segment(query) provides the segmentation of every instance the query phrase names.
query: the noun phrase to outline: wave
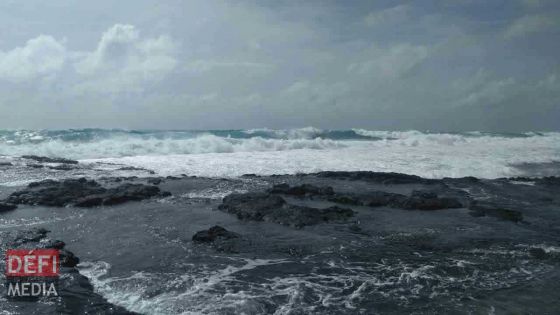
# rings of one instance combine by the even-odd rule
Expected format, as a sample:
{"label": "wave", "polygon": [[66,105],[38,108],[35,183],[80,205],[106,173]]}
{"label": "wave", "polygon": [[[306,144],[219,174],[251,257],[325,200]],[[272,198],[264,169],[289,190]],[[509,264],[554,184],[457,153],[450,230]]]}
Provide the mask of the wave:
{"label": "wave", "polygon": [[[260,175],[303,173],[332,170],[351,171],[363,170],[372,171],[388,171],[414,174],[430,178],[472,176],[487,178],[514,176],[545,176],[519,169],[518,165],[528,165],[535,169],[534,165],[560,161],[560,132],[536,132],[517,134],[505,134],[478,132],[458,133],[435,133],[416,131],[379,131],[359,129],[347,130],[325,130],[314,128],[302,128],[286,130],[258,129],[248,130],[198,131],[138,131],[91,129],[56,131],[0,131],[0,155],[14,157],[30,154],[75,159],[85,162],[111,162],[150,169],[162,175],[188,174],[202,176],[235,177],[247,173],[255,173]],[[552,175],[560,173],[555,163],[547,166],[547,174]]]}
{"label": "wave", "polygon": [[301,149],[310,149],[314,150],[342,148],[347,145],[338,141],[323,139],[296,139],[292,140],[274,139],[267,139],[259,137],[244,139],[237,139],[207,134],[185,139],[167,138],[149,138],[127,137],[120,135],[94,141],[65,141],[60,139],[30,143],[13,144],[8,142],[0,143],[0,155],[11,156],[18,156],[30,154],[45,156],[53,156],[77,159],[84,159],[152,155],[193,154],[218,153],[278,151]]}

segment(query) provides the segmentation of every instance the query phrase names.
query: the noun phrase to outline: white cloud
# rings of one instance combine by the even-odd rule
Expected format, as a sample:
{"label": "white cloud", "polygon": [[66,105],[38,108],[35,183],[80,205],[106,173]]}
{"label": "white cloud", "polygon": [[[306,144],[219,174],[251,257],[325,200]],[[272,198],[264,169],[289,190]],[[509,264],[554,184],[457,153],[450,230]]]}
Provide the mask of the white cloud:
{"label": "white cloud", "polygon": [[557,26],[559,24],[556,18],[551,17],[543,15],[526,15],[516,20],[509,26],[505,32],[505,37],[509,39],[517,37],[521,37]]}
{"label": "white cloud", "polygon": [[388,23],[396,23],[406,19],[409,15],[411,8],[407,5],[397,5],[397,6],[382,10],[369,13],[365,18],[364,21],[366,25],[371,26]]}
{"label": "white cloud", "polygon": [[162,36],[155,38],[143,38],[135,27],[131,25],[116,24],[104,33],[95,50],[86,54],[83,58],[75,63],[76,72],[86,78],[86,81],[78,85],[76,91],[79,93],[87,91],[93,91],[111,93],[122,91],[137,91],[142,90],[141,83],[161,80],[175,69],[177,62],[175,57],[176,45],[169,36]]}
{"label": "white cloud", "polygon": [[487,81],[483,84],[476,84],[479,86],[470,92],[456,103],[456,106],[464,106],[487,105],[495,104],[501,102],[511,95],[518,83],[512,78],[503,79],[492,81]]}
{"label": "white cloud", "polygon": [[0,51],[0,80],[5,80],[13,82],[21,82],[31,80],[39,77],[50,76],[58,72],[63,67],[66,56],[66,50],[63,43],[50,36],[42,35],[27,41],[24,47],[18,47],[6,52]]}
{"label": "white cloud", "polygon": [[366,52],[366,60],[352,63],[348,67],[348,71],[358,74],[378,77],[381,78],[396,78],[404,74],[427,58],[429,51],[427,47],[423,46],[418,46],[407,44],[399,44],[387,49],[383,49],[373,46]]}
{"label": "white cloud", "polygon": [[273,65],[268,64],[264,63],[244,61],[226,61],[208,60],[204,60],[200,59],[187,63],[184,68],[186,72],[201,73],[206,72],[218,69],[243,69],[243,71],[250,70],[265,71],[273,68]]}

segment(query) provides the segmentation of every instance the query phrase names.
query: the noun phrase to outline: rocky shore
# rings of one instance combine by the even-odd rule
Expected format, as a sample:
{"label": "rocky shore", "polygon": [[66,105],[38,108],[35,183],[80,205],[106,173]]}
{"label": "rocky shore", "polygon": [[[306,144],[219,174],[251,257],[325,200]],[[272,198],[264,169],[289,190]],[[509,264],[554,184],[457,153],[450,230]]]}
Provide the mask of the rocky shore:
{"label": "rocky shore", "polygon": [[[493,307],[505,312],[521,309],[531,312],[552,310],[545,305],[497,304],[504,294],[543,295],[534,285],[549,289],[556,287],[552,280],[560,277],[560,256],[553,247],[560,244],[560,179],[554,177],[486,179],[462,178],[427,179],[405,174],[365,172],[322,172],[313,174],[265,176],[247,175],[237,179],[226,179],[187,177],[109,177],[93,179],[79,178],[40,181],[0,192],[1,249],[23,247],[58,248],[62,254],[61,298],[54,303],[20,304],[8,300],[4,310],[17,313],[22,310],[47,313],[86,313],[124,314],[128,312],[177,312],[201,310],[209,305],[199,305],[211,296],[222,301],[224,294],[261,286],[268,276],[281,284],[283,278],[304,279],[316,273],[325,279],[335,274],[351,283],[346,291],[336,291],[336,276],[320,288],[308,287],[309,295],[296,310],[332,313],[367,313],[372,310],[401,312],[419,310],[438,312],[467,310],[482,311]],[[169,287],[161,270],[175,274],[197,274],[196,264],[217,268],[224,260],[239,261],[281,261],[288,269],[266,269],[261,279],[250,273],[253,267],[241,267],[250,274],[242,274],[248,286],[221,288],[219,280],[206,292],[193,291],[191,295],[202,302],[185,297],[183,301],[160,297],[174,294],[178,288]],[[276,311],[286,305],[288,296],[275,295],[264,300],[251,300],[256,306],[221,304],[214,311],[218,313],[244,312],[254,314]],[[128,283],[144,283],[129,272],[158,272],[160,278],[151,279],[153,287],[141,292],[138,297],[152,302],[153,306],[135,304],[131,298],[104,296],[130,288]],[[78,256],[85,256],[89,263],[101,260],[112,263],[111,273],[89,279],[80,274]],[[391,273],[404,265],[400,277],[416,268],[426,268],[427,278],[409,276],[408,283]],[[339,303],[318,305],[318,293],[331,295]],[[370,283],[374,278],[395,284],[376,286]],[[522,277],[511,270],[526,270],[532,277]],[[366,269],[348,279],[355,266]],[[65,242],[50,238],[47,229],[51,230]],[[27,226],[37,217],[41,218],[33,229]],[[392,260],[385,271],[373,271]],[[511,251],[511,256],[497,255],[497,251]],[[150,255],[137,252],[133,248],[150,251]],[[106,281],[110,275],[122,280]],[[55,162],[73,165],[70,161]]]}

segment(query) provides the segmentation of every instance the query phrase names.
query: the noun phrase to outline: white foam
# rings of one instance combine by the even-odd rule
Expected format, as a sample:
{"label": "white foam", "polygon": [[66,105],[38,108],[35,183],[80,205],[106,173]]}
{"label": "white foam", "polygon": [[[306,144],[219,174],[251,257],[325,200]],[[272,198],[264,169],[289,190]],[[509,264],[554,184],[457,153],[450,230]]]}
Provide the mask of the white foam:
{"label": "white foam", "polygon": [[[305,173],[330,170],[351,171],[363,170],[374,171],[386,171],[413,174],[431,178],[473,176],[484,178],[492,178],[522,175],[521,171],[511,165],[523,163],[544,163],[560,159],[560,133],[553,133],[546,135],[513,138],[489,136],[472,137],[444,134],[424,134],[416,132],[391,133],[399,139],[393,140],[367,141],[330,141],[318,139],[312,140],[299,140],[304,148],[290,143],[290,149],[279,151],[268,151],[251,149],[244,145],[247,150],[233,152],[179,155],[151,156],[147,155],[130,157],[84,160],[88,162],[101,161],[125,164],[154,170],[161,175],[185,174],[201,176],[222,177],[235,177],[243,174],[252,173],[264,175]],[[293,140],[259,140],[249,139],[249,141],[280,143]],[[308,148],[311,142],[322,148],[316,150]]]}
{"label": "white foam", "polygon": [[192,138],[180,139],[166,138],[162,139],[154,138],[145,139],[136,137],[117,136],[92,142],[77,142],[57,140],[45,141],[38,143],[27,143],[16,145],[0,142],[0,155],[18,156],[31,154],[45,156],[52,156],[76,159],[117,157],[147,155],[190,154],[221,153],[267,151],[278,151],[298,149],[310,149],[314,150],[340,148],[346,146],[344,142],[325,139],[307,139],[301,138],[288,140],[282,139],[268,139],[257,137],[246,139],[237,139],[206,134]]}
{"label": "white foam", "polygon": [[[313,128],[303,128],[290,130],[250,130],[245,133],[255,135],[246,139],[223,137],[207,134],[182,138],[165,137],[161,138],[151,137],[144,138],[116,133],[112,136],[91,141],[64,141],[57,139],[35,143],[27,142],[15,145],[0,141],[0,155],[16,156],[30,154],[78,159],[87,163],[96,161],[118,163],[155,170],[159,175],[175,175],[184,173],[190,175],[220,177],[234,177],[248,173],[264,175],[304,173],[330,170],[351,171],[361,170],[398,172],[418,175],[430,178],[471,176],[490,178],[526,175],[511,165],[526,163],[546,163],[560,160],[560,133],[528,133],[524,135],[510,136],[493,135],[477,132],[462,135],[446,133],[425,133],[417,131],[404,131],[398,132],[355,129],[355,133],[382,140],[335,140],[316,137],[325,131]],[[26,138],[34,138],[35,134],[26,134]]]}
{"label": "white foam", "polygon": [[[164,314],[175,313],[188,314],[215,313],[218,308],[231,306],[236,303],[243,303],[246,299],[231,293],[216,296],[212,291],[215,286],[234,279],[235,275],[240,272],[257,268],[262,266],[285,263],[282,259],[273,260],[263,259],[241,259],[243,264],[239,266],[227,266],[223,269],[213,270],[200,270],[171,279],[164,278],[169,274],[141,272],[135,273],[128,277],[107,277],[112,266],[105,262],[85,262],[78,265],[80,273],[90,279],[96,291],[105,297],[109,302],[123,307],[131,311],[149,314]],[[150,292],[153,288],[153,283],[166,283],[168,288],[167,292],[154,296]]]}

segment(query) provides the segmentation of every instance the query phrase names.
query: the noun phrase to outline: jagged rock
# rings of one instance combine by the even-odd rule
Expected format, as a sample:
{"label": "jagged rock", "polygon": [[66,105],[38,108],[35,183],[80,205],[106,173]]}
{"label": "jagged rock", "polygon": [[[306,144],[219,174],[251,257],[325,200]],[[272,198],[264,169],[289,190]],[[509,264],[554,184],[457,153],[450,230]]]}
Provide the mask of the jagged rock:
{"label": "jagged rock", "polygon": [[203,230],[196,233],[191,239],[196,242],[206,243],[210,243],[215,241],[218,239],[226,240],[228,239],[239,238],[240,236],[238,233],[231,232],[220,226],[214,226],[207,230]]}
{"label": "jagged rock", "polygon": [[80,261],[81,260],[77,257],[71,252],[64,249],[60,249],[59,252],[60,265],[63,267],[74,267],[79,264]]}
{"label": "jagged rock", "polygon": [[248,193],[244,194],[232,194],[224,198],[223,202],[219,207],[220,210],[236,215],[240,220],[267,221],[300,228],[304,226],[313,225],[325,222],[338,221],[344,221],[353,216],[355,213],[351,210],[338,207],[332,207],[324,209],[320,209],[287,204],[285,200],[278,196],[265,193]]}
{"label": "jagged rock", "polygon": [[95,181],[79,178],[81,179],[69,179],[61,181],[48,180],[32,183],[28,185],[27,189],[12,193],[5,201],[15,204],[23,204],[53,206],[59,206],[74,205],[78,207],[92,207],[102,205],[113,205],[123,203],[129,201],[137,201],[157,196],[166,196],[167,194],[161,192],[159,188],[151,185],[133,184],[128,183],[112,188],[105,188]]}
{"label": "jagged rock", "polygon": [[[94,288],[87,278],[79,273],[76,267],[80,260],[70,251],[63,249],[65,245],[62,241],[48,239],[48,235],[49,231],[43,228],[35,228],[30,230],[18,231],[13,235],[8,234],[8,237],[4,237],[0,238],[0,242],[5,242],[9,247],[14,249],[53,248],[59,250],[60,268],[60,276],[57,280],[58,285],[57,288],[59,295],[54,303],[57,304],[52,308],[57,312],[45,312],[46,308],[39,308],[36,314],[117,314],[122,315],[127,314],[137,314],[110,303],[103,297],[95,292]],[[33,298],[23,300],[27,303],[37,300]]]}
{"label": "jagged rock", "polygon": [[220,226],[214,226],[207,230],[200,231],[195,234],[192,238],[193,242],[200,243],[208,244],[215,248],[218,251],[232,253],[239,253],[242,247],[242,242],[241,235],[227,230]]}
{"label": "jagged rock", "polygon": [[53,163],[72,164],[76,164],[80,163],[78,161],[62,158],[52,158],[40,156],[30,155],[25,155],[21,158],[33,160],[42,163]]}
{"label": "jagged rock", "polygon": [[0,166],[13,166],[13,164],[9,162],[0,162]]}
{"label": "jagged rock", "polygon": [[17,208],[17,205],[16,205],[9,203],[1,203],[0,201],[0,213],[9,211],[14,210]]}
{"label": "jagged rock", "polygon": [[328,186],[324,187],[320,187],[308,184],[303,184],[299,186],[290,187],[288,184],[285,183],[281,184],[275,185],[268,191],[271,193],[290,195],[297,196],[327,195],[334,195],[334,191],[332,187]]}

